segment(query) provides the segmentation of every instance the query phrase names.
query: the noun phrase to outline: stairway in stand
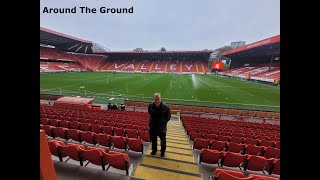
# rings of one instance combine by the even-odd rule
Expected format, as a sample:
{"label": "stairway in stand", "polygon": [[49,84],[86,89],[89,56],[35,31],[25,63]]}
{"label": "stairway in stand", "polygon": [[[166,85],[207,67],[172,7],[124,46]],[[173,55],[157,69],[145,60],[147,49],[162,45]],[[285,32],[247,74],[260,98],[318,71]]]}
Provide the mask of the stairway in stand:
{"label": "stairway in stand", "polygon": [[198,180],[204,179],[201,175],[197,164],[194,159],[191,148],[188,141],[187,137],[181,122],[179,121],[169,120],[167,128],[167,146],[166,150],[165,157],[160,157],[160,140],[158,137],[158,151],[155,156],[149,155],[151,152],[151,143],[148,147],[149,149],[147,154],[143,158],[142,162],[138,166],[133,177],[141,179],[160,180]]}

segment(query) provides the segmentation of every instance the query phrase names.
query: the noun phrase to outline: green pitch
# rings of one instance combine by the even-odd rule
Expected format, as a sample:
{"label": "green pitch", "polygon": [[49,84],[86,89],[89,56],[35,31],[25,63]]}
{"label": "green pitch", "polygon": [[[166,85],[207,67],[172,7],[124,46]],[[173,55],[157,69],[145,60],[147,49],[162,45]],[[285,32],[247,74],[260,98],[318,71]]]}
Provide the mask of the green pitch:
{"label": "green pitch", "polygon": [[122,73],[100,72],[84,72],[80,73],[70,73],[40,74],[40,93],[45,94],[59,94],[72,96],[91,97],[95,98],[94,103],[108,104],[108,102],[119,103],[126,99],[132,100],[151,101],[152,97],[155,92],[160,92],[162,96],[163,101],[169,103],[186,104],[203,106],[226,107],[244,109],[252,109],[274,111],[280,111],[280,88],[248,81],[211,75],[204,75],[164,74]]}

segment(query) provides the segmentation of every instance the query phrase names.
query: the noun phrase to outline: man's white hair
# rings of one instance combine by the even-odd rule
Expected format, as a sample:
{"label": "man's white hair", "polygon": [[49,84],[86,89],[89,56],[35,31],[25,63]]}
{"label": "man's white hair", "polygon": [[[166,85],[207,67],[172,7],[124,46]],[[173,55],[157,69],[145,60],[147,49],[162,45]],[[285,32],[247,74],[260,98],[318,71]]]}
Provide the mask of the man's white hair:
{"label": "man's white hair", "polygon": [[156,97],[157,96],[161,98],[161,97],[160,93],[155,93],[153,97]]}

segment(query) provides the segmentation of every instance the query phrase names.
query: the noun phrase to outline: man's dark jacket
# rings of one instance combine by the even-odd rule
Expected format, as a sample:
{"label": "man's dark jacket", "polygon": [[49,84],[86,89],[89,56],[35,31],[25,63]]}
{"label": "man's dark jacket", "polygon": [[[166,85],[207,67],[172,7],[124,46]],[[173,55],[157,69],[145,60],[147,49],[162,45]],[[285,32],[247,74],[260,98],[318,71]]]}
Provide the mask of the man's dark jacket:
{"label": "man's dark jacket", "polygon": [[160,107],[159,105],[158,109],[154,103],[149,104],[148,108],[148,112],[150,117],[149,122],[149,132],[158,134],[161,133],[166,133],[167,129],[167,122],[170,120],[171,116],[171,111],[169,107],[164,103],[161,100]]}

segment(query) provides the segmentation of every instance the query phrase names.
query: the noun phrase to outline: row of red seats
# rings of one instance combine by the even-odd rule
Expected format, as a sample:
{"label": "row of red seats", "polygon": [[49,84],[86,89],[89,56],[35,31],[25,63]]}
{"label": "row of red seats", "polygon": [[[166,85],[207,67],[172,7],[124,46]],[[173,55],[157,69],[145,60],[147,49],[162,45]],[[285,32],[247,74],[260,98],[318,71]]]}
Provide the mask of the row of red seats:
{"label": "row of red seats", "polygon": [[271,132],[279,133],[279,130],[270,128],[271,127],[259,127],[261,128],[255,127],[241,127],[241,125],[237,126],[224,125],[214,124],[208,124],[207,122],[207,126],[203,127],[203,125],[187,125],[183,127],[187,129],[188,129],[192,128],[197,130],[201,129],[205,130],[216,129],[225,129],[231,132],[235,132],[234,131],[241,133],[241,132],[252,131],[257,131],[258,128],[259,130],[260,131],[264,133]]}
{"label": "row of red seats", "polygon": [[48,121],[48,123],[45,121],[40,122],[40,124],[53,126],[57,127],[61,127],[71,129],[75,129],[85,131],[91,131],[97,133],[104,133],[112,135],[115,134],[122,136],[127,132],[132,130],[136,131],[140,130],[141,131],[148,131],[148,127],[142,126],[129,126],[126,128],[121,128],[110,126],[103,126],[98,124],[82,123],[75,122],[71,121],[61,121],[55,120],[57,121]]}
{"label": "row of red seats", "polygon": [[[105,132],[97,133],[89,131],[83,131],[75,129],[70,129],[61,127],[57,127],[46,125],[40,125],[40,129],[43,129],[47,135],[54,138],[57,137],[62,138],[67,140],[72,139],[72,140],[80,142],[85,141],[92,144],[96,144],[95,138],[95,134],[103,134],[108,135],[112,137],[116,137],[120,139],[125,140],[125,137],[132,138],[138,138],[145,142],[150,142],[150,136],[148,131],[143,131],[127,130],[125,134],[118,134],[112,135],[114,134],[109,134],[109,132]],[[117,137],[122,137],[120,138]]]}
{"label": "row of red seats", "polygon": [[245,176],[242,172],[230,170],[224,169],[216,168],[214,172],[214,180],[279,180],[279,178],[267,176],[254,174],[250,174],[247,176]]}
{"label": "row of red seats", "polygon": [[[65,144],[64,142],[60,141],[52,140],[48,140],[48,144],[52,155],[59,157],[59,160],[63,162],[63,157],[70,157],[64,162],[67,162],[70,158],[74,160],[79,161],[81,166],[83,166],[84,161],[88,161],[86,166],[90,163],[101,166],[103,171],[107,170],[111,167],[122,170],[126,170],[126,175],[130,175],[129,169],[132,164],[130,160],[128,155],[124,153],[113,151],[107,151],[106,149],[93,147],[86,147],[82,145],[70,143]],[[108,165],[107,169],[104,168]]]}
{"label": "row of red seats", "polygon": [[57,131],[53,132],[53,138],[59,138],[67,140],[71,139],[77,142],[82,143],[88,143],[93,145],[94,146],[102,146],[110,148],[124,149],[125,151],[130,150],[137,152],[141,152],[143,155],[143,140],[141,139],[134,138],[130,138],[119,136],[113,136],[106,134],[98,134],[90,132],[78,131],[79,132],[75,131],[72,130],[63,132],[64,131],[59,131],[58,127]]}
{"label": "row of red seats", "polygon": [[268,171],[269,175],[274,174],[280,175],[280,159],[268,158],[259,156],[251,155],[245,155],[238,153],[229,152],[225,152],[214,150],[206,149],[202,149],[200,154],[199,157],[199,163],[218,164],[219,168],[224,166],[229,167],[237,167],[241,170],[248,171],[246,170],[255,171],[260,171],[264,173]]}
{"label": "row of red seats", "polygon": [[[234,121],[228,120],[221,120],[213,121],[209,120],[198,122],[194,122],[192,119],[191,122],[182,123],[185,128],[210,128],[215,127],[220,128],[239,129],[254,129],[274,131],[280,131],[280,127],[278,126],[262,124],[255,123],[249,123],[241,121],[235,121],[240,123],[233,124]],[[204,122],[205,124],[207,126],[204,126]],[[223,122],[227,122],[228,123],[223,123]]]}
{"label": "row of red seats", "polygon": [[58,117],[64,116],[71,117],[79,118],[96,119],[126,119],[131,120],[142,119],[144,120],[149,117],[146,116],[142,117],[143,116],[123,116],[108,114],[94,114],[96,115],[88,114],[82,114],[74,113],[76,114],[68,113],[56,113],[40,112],[40,116],[43,117],[53,118]]}
{"label": "row of red seats", "polygon": [[263,135],[267,135],[274,136],[272,135],[278,136],[280,135],[280,131],[276,130],[257,129],[251,128],[240,128],[242,127],[236,128],[231,128],[226,126],[224,127],[215,126],[213,125],[214,126],[209,126],[201,128],[197,127],[184,127],[188,134],[190,131],[206,133],[212,133],[210,132],[211,130],[213,134],[218,134],[221,132],[222,132],[229,136],[233,133],[244,134],[255,134],[255,135],[259,134]]}
{"label": "row of red seats", "polygon": [[128,124],[124,123],[120,123],[108,122],[100,120],[93,120],[78,122],[79,121],[74,121],[60,120],[54,119],[40,118],[40,123],[44,125],[47,125],[56,126],[74,129],[85,128],[84,130],[89,128],[89,129],[93,127],[95,129],[101,129],[102,126],[107,126],[119,128],[133,129],[142,130],[148,130],[148,126],[144,123],[134,123],[137,125],[135,125],[132,123]]}
{"label": "row of red seats", "polygon": [[187,132],[188,136],[189,135],[191,131],[201,133],[217,134],[221,134],[227,136],[233,136],[234,133],[236,135],[234,136],[243,137],[244,137],[244,134],[258,135],[265,136],[276,136],[280,137],[280,133],[279,131],[271,130],[258,130],[249,128],[237,129],[235,128],[231,129],[228,127],[223,127],[209,126],[211,127],[201,128],[189,127],[185,128]]}
{"label": "row of red seats", "polygon": [[40,112],[43,113],[54,114],[52,113],[63,114],[70,114],[89,115],[97,115],[101,114],[106,115],[114,115],[125,116],[129,115],[138,116],[148,116],[148,113],[144,112],[134,111],[124,111],[124,113],[121,112],[123,111],[118,111],[110,109],[104,110],[98,111],[100,112],[93,111],[89,109],[79,110],[80,109],[75,109],[71,107],[67,107],[51,106],[46,106],[48,107],[52,107],[56,109],[48,109],[40,108]]}
{"label": "row of red seats", "polygon": [[200,125],[204,122],[208,124],[213,124],[224,125],[235,126],[239,127],[244,126],[258,128],[272,128],[280,130],[280,126],[275,124],[264,123],[252,122],[237,120],[220,120],[211,118],[193,117],[188,118],[182,117],[182,122],[184,126],[187,125]]}
{"label": "row of red seats", "polygon": [[149,119],[135,118],[126,118],[108,117],[104,116],[98,117],[94,116],[74,116],[64,115],[66,116],[58,115],[49,115],[41,114],[40,117],[43,118],[59,119],[63,120],[76,119],[91,119],[98,120],[111,121],[122,122],[126,121],[139,122],[147,122],[148,120]]}
{"label": "row of red seats", "polygon": [[225,125],[236,126],[243,125],[253,127],[269,127],[278,128],[281,126],[274,124],[264,123],[247,121],[237,120],[225,120],[210,118],[194,117],[188,118],[182,117],[183,124],[185,125],[189,124],[193,125],[192,124],[196,125],[203,122],[208,122],[209,124],[213,123],[214,124]]}
{"label": "row of red seats", "polygon": [[230,142],[242,144],[252,144],[260,146],[273,147],[281,148],[280,147],[280,139],[277,138],[273,139],[272,138],[268,140],[266,139],[261,138],[261,140],[257,135],[256,139],[240,137],[218,135],[212,134],[204,134],[192,132],[190,136],[190,141],[195,141],[195,139],[198,139],[203,141],[207,141],[213,140]]}
{"label": "row of red seats", "polygon": [[[192,123],[186,123],[182,125],[186,128],[210,128],[214,127],[219,128],[226,128],[232,130],[242,130],[255,129],[259,129],[263,131],[279,131],[280,129],[279,127],[270,125],[266,125],[254,124],[252,122],[248,122],[242,123],[233,124],[232,125],[231,120],[229,120],[231,122],[228,123],[224,123],[218,122],[221,121],[228,121],[228,120],[217,120],[219,121],[217,122],[211,122],[209,119],[208,121],[198,122],[200,123],[196,123],[190,122]],[[207,126],[203,126],[203,123],[206,123]]]}
{"label": "row of red seats", "polygon": [[92,119],[96,120],[113,121],[124,121],[141,122],[148,122],[148,119],[144,118],[145,119],[139,118],[125,118],[107,117],[103,116],[99,117],[85,116],[80,116],[74,117],[76,116],[72,116],[64,115],[66,116],[54,115],[47,115],[41,114],[40,117],[43,118],[59,119],[63,120],[67,120],[72,118],[75,119]]}
{"label": "row of red seats", "polygon": [[201,133],[217,134],[221,134],[227,136],[231,136],[234,134],[239,137],[243,137],[245,133],[246,134],[256,135],[267,136],[271,136],[280,137],[280,131],[276,130],[262,129],[249,128],[245,128],[237,127],[239,128],[233,127],[224,126],[208,125],[203,125],[202,127],[196,126],[190,126],[184,127],[189,135],[191,131]]}
{"label": "row of red seats", "polygon": [[193,138],[198,137],[200,138],[206,135],[210,135],[223,136],[230,137],[249,138],[254,139],[267,140],[280,141],[280,136],[276,134],[271,133],[263,134],[265,133],[253,132],[240,133],[234,132],[225,132],[224,129],[217,130],[215,129],[210,130],[206,131],[204,130],[194,131],[194,129],[191,129],[187,130],[187,135],[190,135],[191,139],[195,139]]}
{"label": "row of red seats", "polygon": [[44,58],[57,59],[67,59],[62,55],[62,51],[58,50],[54,48],[52,48],[44,47],[40,46],[40,58]]}
{"label": "row of red seats", "polygon": [[219,141],[214,140],[198,139],[198,138],[194,141],[193,148],[194,149],[200,149],[198,150],[205,149],[209,149],[221,151],[225,151],[243,154],[262,156],[263,156],[267,158],[275,158],[279,159],[280,157],[280,149],[271,147],[259,146],[248,144],[240,144],[231,142]]}
{"label": "row of red seats", "polygon": [[85,114],[92,114],[90,115],[102,114],[123,115],[143,116],[148,116],[148,113],[144,112],[134,111],[121,111],[121,112],[114,110],[103,110],[98,112],[92,111],[88,110],[90,109],[85,110],[81,110],[70,107],[49,106],[48,106],[42,105],[40,107],[40,112],[44,111],[49,112],[64,113],[68,113]]}
{"label": "row of red seats", "polygon": [[144,121],[139,121],[121,120],[114,120],[110,119],[106,120],[100,119],[93,119],[77,118],[71,117],[73,118],[67,117],[57,118],[51,119],[53,118],[43,118],[43,117],[39,119],[43,119],[51,120],[66,121],[70,121],[84,123],[98,124],[103,125],[110,124],[110,126],[113,126],[117,124],[123,124],[124,126],[128,124],[143,125],[145,125],[149,123]]}

